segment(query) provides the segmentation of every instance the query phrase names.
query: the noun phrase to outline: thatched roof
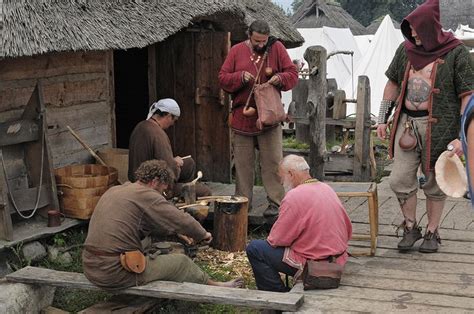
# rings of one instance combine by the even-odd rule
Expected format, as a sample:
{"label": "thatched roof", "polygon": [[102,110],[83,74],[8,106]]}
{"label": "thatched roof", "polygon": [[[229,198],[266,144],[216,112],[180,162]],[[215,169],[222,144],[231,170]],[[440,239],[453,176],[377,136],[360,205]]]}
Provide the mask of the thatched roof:
{"label": "thatched roof", "polygon": [[459,24],[469,25],[472,28],[474,28],[474,0],[440,0],[441,23],[445,29],[449,29],[456,30]]}
{"label": "thatched roof", "polygon": [[217,29],[232,32],[233,40],[241,40],[246,38],[245,29],[256,18],[264,19],[270,23],[272,35],[281,39],[288,48],[297,47],[305,41],[290,22],[270,0],[243,0],[239,1],[227,0],[133,0],[0,0],[0,6],[3,10],[0,20],[0,58],[9,57],[28,56],[56,51],[127,49],[134,47],[144,47],[163,40],[183,29],[203,21],[212,21]]}
{"label": "thatched roof", "polygon": [[[366,28],[369,34],[375,34],[383,20],[385,16],[380,16],[380,17],[376,19],[368,26]],[[395,20],[392,19],[392,22],[394,26],[396,29],[400,29],[400,23]]]}
{"label": "thatched roof", "polygon": [[325,26],[337,28],[349,28],[354,35],[363,35],[367,34],[366,28],[352,17],[348,12],[343,9],[339,3],[322,0],[305,0],[303,4],[299,8],[292,16],[291,21],[296,28],[319,28]]}

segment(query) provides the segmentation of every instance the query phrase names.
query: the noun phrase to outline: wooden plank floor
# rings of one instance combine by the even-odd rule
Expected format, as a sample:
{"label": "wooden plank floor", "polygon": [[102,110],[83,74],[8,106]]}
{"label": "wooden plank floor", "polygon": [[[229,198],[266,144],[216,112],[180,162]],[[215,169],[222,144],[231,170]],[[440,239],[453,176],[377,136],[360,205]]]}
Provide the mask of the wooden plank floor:
{"label": "wooden plank floor", "polygon": [[[470,313],[474,312],[474,215],[468,200],[448,198],[443,215],[440,232],[442,244],[438,253],[432,254],[423,254],[416,251],[423,240],[416,242],[413,252],[400,254],[396,248],[399,239],[395,234],[396,226],[402,222],[398,202],[388,186],[388,181],[384,180],[378,185],[379,207],[379,234],[377,251],[374,257],[349,258],[340,289],[320,291],[303,291],[302,286],[296,285],[292,292],[304,292],[305,301],[300,311],[305,313],[332,312],[397,312]],[[367,198],[343,198],[343,203],[351,218],[355,233],[369,233]],[[249,214],[249,221],[256,223],[260,221],[259,215],[266,207],[265,193],[262,187],[254,187],[254,212]],[[424,231],[427,221],[426,216],[422,217],[426,209],[424,195],[420,191],[418,195],[419,200],[417,216]],[[217,195],[232,195],[235,188],[231,185],[221,185],[212,183],[211,187]],[[354,251],[368,248],[370,243],[361,241],[351,241],[350,250]]]}

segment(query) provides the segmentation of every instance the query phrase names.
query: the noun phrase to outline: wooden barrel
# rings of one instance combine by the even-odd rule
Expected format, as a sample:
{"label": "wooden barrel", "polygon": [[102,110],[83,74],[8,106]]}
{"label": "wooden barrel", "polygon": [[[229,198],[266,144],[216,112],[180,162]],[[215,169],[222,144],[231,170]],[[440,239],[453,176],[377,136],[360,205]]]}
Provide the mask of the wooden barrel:
{"label": "wooden barrel", "polygon": [[106,190],[115,184],[118,176],[116,168],[93,164],[87,164],[85,165],[76,165],[55,169],[55,176],[59,193],[60,191],[59,204],[64,214],[68,217],[82,219],[89,219],[91,216],[95,207],[101,196]]}
{"label": "wooden barrel", "polygon": [[113,148],[106,148],[108,149],[99,150],[97,153],[100,158],[109,166],[116,168],[118,171],[118,178],[122,184],[128,181],[128,171],[129,153],[129,149]]}
{"label": "wooden barrel", "polygon": [[232,252],[245,250],[247,240],[248,218],[248,199],[245,197],[227,197],[216,200],[214,211],[214,234],[213,245],[215,249]]}

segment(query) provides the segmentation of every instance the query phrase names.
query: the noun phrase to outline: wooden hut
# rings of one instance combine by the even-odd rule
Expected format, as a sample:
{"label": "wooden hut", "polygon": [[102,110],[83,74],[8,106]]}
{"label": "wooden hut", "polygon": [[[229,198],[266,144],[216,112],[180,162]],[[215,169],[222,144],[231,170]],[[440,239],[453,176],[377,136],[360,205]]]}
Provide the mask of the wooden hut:
{"label": "wooden hut", "polygon": [[90,161],[90,156],[71,136],[65,128],[69,124],[94,150],[115,146],[127,148],[129,135],[136,124],[145,118],[150,104],[157,99],[164,97],[174,97],[182,107],[183,114],[177,125],[170,133],[176,154],[185,155],[192,154],[207,180],[230,181],[230,151],[229,130],[225,122],[228,111],[228,100],[218,87],[217,74],[231,43],[245,39],[247,26],[256,18],[268,20],[273,35],[281,39],[286,46],[291,48],[302,44],[303,39],[277,7],[268,0],[220,1],[203,0],[197,1],[172,0],[158,1],[90,1],[76,0],[66,1],[0,0],[0,122],[19,117],[29,98],[37,81],[41,80],[48,124],[48,133],[54,167]]}
{"label": "wooden hut", "polygon": [[366,28],[352,17],[348,12],[343,9],[339,3],[329,0],[305,0],[299,8],[291,17],[291,21],[296,28],[320,28],[324,26],[338,28],[349,28],[354,35],[364,35],[368,34]]}

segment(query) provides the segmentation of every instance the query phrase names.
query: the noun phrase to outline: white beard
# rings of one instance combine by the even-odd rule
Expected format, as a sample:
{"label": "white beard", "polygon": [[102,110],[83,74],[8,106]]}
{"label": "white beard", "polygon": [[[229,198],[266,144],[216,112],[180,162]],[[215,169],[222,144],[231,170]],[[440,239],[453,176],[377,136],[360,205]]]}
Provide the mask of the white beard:
{"label": "white beard", "polygon": [[292,183],[285,179],[283,183],[283,187],[284,187],[285,194],[287,193],[294,188],[292,184]]}

